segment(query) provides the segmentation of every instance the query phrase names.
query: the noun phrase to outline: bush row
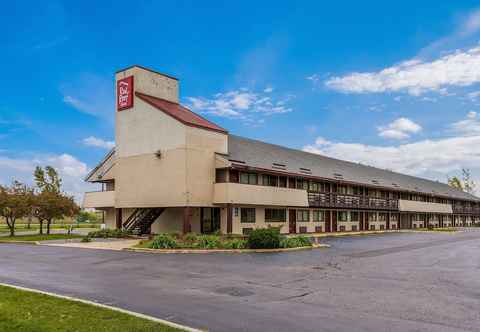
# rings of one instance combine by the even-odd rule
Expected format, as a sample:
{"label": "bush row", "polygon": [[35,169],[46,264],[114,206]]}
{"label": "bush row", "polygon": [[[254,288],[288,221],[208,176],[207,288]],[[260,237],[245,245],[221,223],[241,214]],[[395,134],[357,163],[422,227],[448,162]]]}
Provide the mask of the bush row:
{"label": "bush row", "polygon": [[88,233],[87,237],[90,238],[123,238],[127,237],[131,235],[131,232],[119,229],[101,229],[103,230],[93,231]]}
{"label": "bush row", "polygon": [[175,234],[168,234],[166,233],[157,235],[150,244],[150,248],[157,249],[179,249],[183,248],[202,249],[241,249],[245,248],[256,249],[265,249],[288,248],[303,247],[312,246],[310,239],[304,236],[288,237],[281,235],[279,227],[270,227],[268,228],[256,229],[252,231],[246,239],[236,236],[232,236],[222,237],[218,235],[198,235],[194,233],[190,233],[183,236]]}

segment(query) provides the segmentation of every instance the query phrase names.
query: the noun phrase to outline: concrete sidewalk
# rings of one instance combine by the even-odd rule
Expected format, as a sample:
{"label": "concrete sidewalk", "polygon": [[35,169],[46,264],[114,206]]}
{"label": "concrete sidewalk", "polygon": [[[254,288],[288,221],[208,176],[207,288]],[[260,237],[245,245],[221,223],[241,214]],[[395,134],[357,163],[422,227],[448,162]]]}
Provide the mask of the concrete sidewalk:
{"label": "concrete sidewalk", "polygon": [[122,250],[137,245],[142,239],[92,239],[92,242],[82,242],[78,239],[73,239],[76,241],[70,240],[61,240],[43,241],[39,242],[39,245],[76,248],[89,249],[112,250]]}

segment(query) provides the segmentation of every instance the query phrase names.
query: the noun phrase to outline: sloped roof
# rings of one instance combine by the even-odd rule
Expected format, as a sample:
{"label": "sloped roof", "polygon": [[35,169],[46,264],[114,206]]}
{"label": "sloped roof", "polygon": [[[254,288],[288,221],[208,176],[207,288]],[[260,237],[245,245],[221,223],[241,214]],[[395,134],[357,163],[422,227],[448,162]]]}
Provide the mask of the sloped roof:
{"label": "sloped roof", "polygon": [[146,102],[157,109],[167,114],[186,125],[201,128],[226,134],[228,133],[226,130],[195,113],[180,104],[169,101],[159,98],[144,94],[139,92],[135,92],[135,95],[142,100]]}
{"label": "sloped roof", "polygon": [[343,182],[354,182],[372,187],[387,188],[394,190],[408,191],[472,201],[480,201],[480,198],[454,188],[446,184],[425,179],[402,174],[373,167],[327,157],[320,155],[306,152],[233,135],[229,135],[228,144],[228,159],[234,162],[244,162],[246,166],[275,171],[279,171],[298,174],[299,176],[316,177]]}

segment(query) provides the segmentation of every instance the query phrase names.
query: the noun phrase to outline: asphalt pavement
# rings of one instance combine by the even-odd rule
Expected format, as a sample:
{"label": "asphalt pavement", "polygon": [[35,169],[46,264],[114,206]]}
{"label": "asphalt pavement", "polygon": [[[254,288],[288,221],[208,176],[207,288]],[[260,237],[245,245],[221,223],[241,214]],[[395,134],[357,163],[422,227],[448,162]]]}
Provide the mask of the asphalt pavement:
{"label": "asphalt pavement", "polygon": [[147,314],[194,327],[217,331],[480,331],[480,231],[473,229],[463,232],[453,233],[432,233],[390,234],[334,238],[326,238],[322,242],[330,244],[332,248],[273,254],[155,254],[132,252],[6,244],[0,244],[0,281],[13,284],[92,300]]}

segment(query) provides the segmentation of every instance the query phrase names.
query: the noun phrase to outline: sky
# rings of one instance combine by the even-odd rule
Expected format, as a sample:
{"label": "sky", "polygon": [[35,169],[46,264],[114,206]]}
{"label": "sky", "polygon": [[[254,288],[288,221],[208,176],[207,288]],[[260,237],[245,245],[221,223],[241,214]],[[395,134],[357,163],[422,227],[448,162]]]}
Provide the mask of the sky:
{"label": "sky", "polygon": [[283,1],[168,1],[118,1],[55,1],[41,2],[11,1],[3,5],[0,17],[4,33],[0,34],[0,62],[3,66],[0,81],[0,184],[8,184],[14,179],[30,183],[35,165],[56,167],[63,178],[64,189],[81,200],[82,192],[96,189],[82,180],[114,144],[114,72],[136,63],[179,78],[181,102],[234,134],[444,182],[463,168],[470,169],[475,180],[480,183],[480,8],[478,1],[405,1],[393,3],[382,1]]}

